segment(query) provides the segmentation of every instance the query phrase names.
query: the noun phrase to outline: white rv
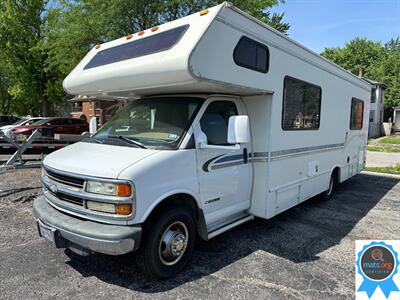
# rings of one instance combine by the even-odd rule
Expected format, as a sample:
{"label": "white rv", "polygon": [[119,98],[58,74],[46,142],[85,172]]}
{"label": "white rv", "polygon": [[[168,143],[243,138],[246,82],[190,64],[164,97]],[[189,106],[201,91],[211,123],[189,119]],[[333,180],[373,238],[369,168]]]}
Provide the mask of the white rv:
{"label": "white rv", "polygon": [[126,101],[127,105],[90,138],[55,152],[45,158],[42,173],[43,195],[34,201],[33,207],[40,234],[62,248],[67,247],[83,253],[88,250],[113,255],[123,254],[139,250],[145,272],[153,276],[164,278],[179,272],[189,260],[196,238],[207,240],[255,217],[268,219],[318,194],[331,195],[335,186],[360,172],[364,168],[367,136],[370,89],[369,84],[226,2],[207,10],[94,47],[65,79],[64,90],[73,95]]}

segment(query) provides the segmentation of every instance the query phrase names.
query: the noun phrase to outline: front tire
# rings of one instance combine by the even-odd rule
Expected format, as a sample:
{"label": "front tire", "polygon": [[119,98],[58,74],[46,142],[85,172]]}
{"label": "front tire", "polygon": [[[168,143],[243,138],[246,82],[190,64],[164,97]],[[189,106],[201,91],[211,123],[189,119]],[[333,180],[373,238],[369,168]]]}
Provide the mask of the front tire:
{"label": "front tire", "polygon": [[186,266],[190,259],[194,248],[196,234],[195,223],[192,215],[187,209],[174,207],[169,210],[159,215],[149,224],[149,228],[146,233],[145,241],[141,250],[142,254],[144,270],[148,277],[161,279],[170,277],[176,275]]}

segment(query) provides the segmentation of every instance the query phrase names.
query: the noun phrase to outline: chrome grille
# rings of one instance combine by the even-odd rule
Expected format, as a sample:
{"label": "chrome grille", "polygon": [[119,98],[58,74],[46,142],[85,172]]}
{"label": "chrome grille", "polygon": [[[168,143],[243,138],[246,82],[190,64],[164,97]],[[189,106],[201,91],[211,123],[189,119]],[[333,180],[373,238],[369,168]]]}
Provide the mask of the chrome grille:
{"label": "chrome grille", "polygon": [[84,183],[84,179],[83,179],[76,177],[71,177],[73,176],[59,174],[52,171],[46,169],[47,174],[50,179],[57,182],[67,185],[74,186],[74,187],[83,188]]}
{"label": "chrome grille", "polygon": [[62,201],[68,202],[76,205],[83,206],[84,206],[84,202],[83,199],[73,196],[69,195],[59,192],[55,192],[50,191],[51,194],[58,199]]}

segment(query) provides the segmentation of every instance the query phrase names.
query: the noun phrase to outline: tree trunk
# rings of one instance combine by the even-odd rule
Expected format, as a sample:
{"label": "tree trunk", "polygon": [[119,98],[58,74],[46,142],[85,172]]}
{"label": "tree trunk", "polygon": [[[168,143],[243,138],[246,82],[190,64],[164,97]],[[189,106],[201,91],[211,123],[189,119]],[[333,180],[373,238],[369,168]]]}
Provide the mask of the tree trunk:
{"label": "tree trunk", "polygon": [[42,104],[42,116],[44,117],[48,117],[48,97],[47,95],[43,95]]}

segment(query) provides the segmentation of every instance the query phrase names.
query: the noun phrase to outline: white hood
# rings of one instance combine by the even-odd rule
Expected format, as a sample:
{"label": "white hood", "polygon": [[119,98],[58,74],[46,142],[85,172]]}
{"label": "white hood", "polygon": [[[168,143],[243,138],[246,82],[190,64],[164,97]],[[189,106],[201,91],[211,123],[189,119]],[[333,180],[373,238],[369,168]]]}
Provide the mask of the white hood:
{"label": "white hood", "polygon": [[125,169],[131,165],[136,163],[147,157],[148,157],[160,151],[159,150],[155,150],[109,145],[96,144],[81,142],[79,142],[54,152],[46,157],[43,163],[44,165],[61,171],[65,171],[82,175],[101,177],[106,178],[117,179],[119,174]]}

